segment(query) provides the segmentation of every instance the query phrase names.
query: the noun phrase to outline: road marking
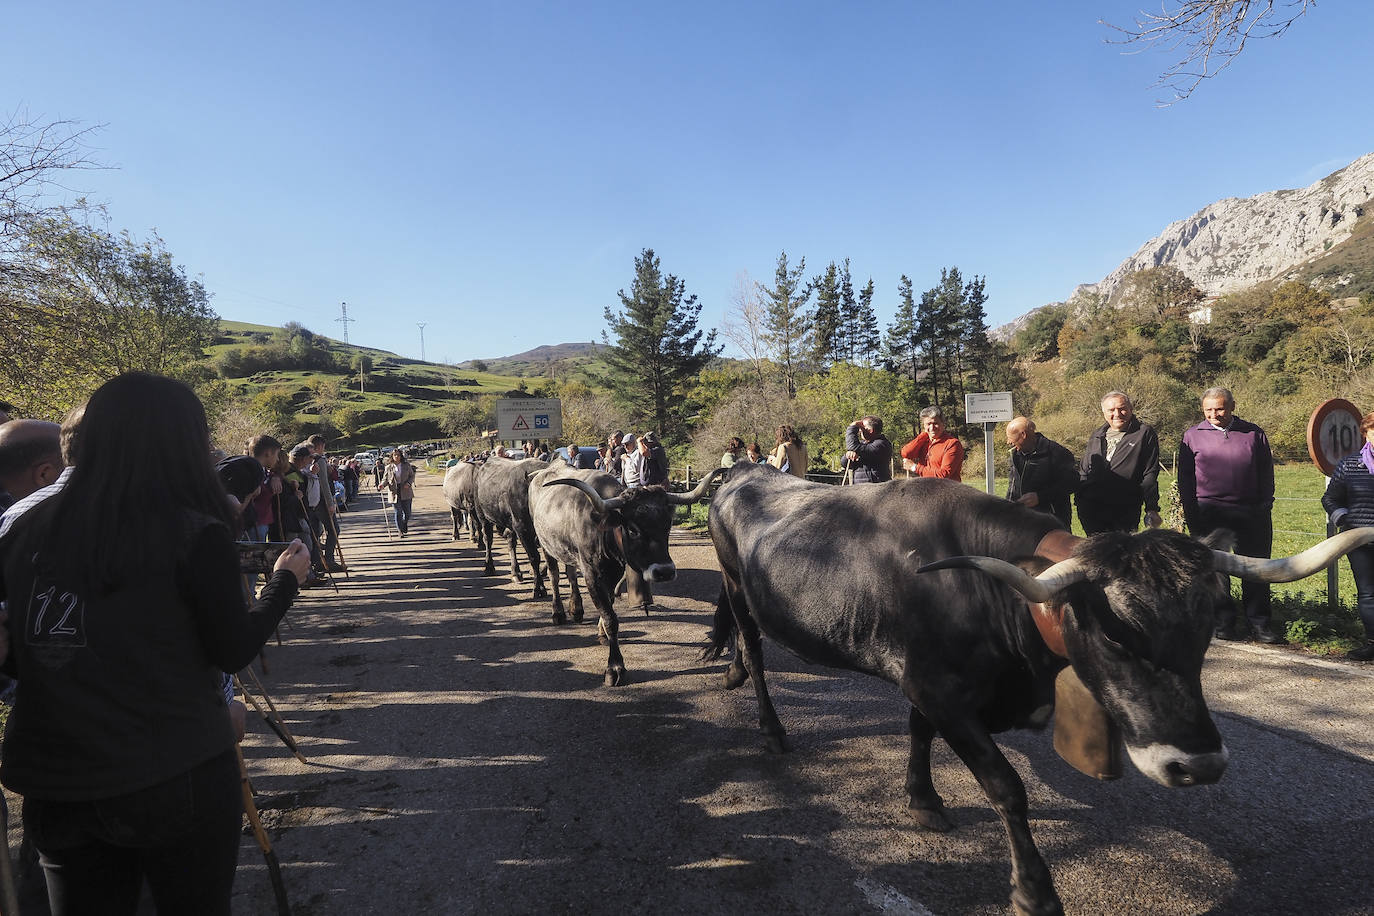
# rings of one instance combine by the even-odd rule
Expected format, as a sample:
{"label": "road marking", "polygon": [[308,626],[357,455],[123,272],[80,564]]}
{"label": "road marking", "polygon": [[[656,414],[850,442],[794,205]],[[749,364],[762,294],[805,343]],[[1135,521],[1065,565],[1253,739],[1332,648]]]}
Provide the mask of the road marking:
{"label": "road marking", "polygon": [[917,902],[912,900],[890,886],[865,877],[855,881],[855,885],[864,895],[868,903],[883,913],[893,916],[936,916],[933,912]]}

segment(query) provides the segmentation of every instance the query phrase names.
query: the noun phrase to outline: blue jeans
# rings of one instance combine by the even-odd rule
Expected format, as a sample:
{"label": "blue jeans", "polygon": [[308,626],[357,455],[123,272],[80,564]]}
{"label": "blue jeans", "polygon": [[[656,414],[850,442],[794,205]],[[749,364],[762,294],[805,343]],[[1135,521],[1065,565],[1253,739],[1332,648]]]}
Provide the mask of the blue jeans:
{"label": "blue jeans", "polygon": [[40,853],[53,916],[88,914],[135,914],[142,882],[146,877],[159,913],[228,915],[239,847],[242,816],[241,784],[236,757],[231,749],[166,782],[120,797],[82,802],[61,802],[25,797],[23,815],[24,830]]}
{"label": "blue jeans", "polygon": [[405,499],[407,500],[396,499],[395,506],[396,523],[399,533],[404,534],[407,532],[411,514],[413,500]]}

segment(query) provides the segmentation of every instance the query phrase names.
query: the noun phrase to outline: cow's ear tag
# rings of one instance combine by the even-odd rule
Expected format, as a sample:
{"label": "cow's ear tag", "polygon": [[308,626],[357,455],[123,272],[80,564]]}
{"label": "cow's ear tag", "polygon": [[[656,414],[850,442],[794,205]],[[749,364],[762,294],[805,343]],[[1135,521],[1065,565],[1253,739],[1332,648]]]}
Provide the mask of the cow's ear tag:
{"label": "cow's ear tag", "polygon": [[1056,676],[1053,743],[1054,749],[1063,759],[1080,772],[1100,780],[1118,779],[1122,774],[1122,742],[1119,728],[1078,677],[1071,666],[1067,666]]}

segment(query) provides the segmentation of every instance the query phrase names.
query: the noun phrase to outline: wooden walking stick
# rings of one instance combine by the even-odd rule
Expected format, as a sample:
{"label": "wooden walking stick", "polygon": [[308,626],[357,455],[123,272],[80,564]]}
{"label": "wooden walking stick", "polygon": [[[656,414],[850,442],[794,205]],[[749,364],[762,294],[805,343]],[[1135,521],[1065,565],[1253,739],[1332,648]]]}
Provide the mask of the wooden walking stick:
{"label": "wooden walking stick", "polygon": [[[244,686],[240,678],[236,675],[234,679],[237,688],[244,696],[292,754],[302,763],[309,762],[300,751],[297,744],[264,691],[262,695],[271,708],[271,714],[262,708],[252,694]],[[245,669],[254,679],[257,684],[257,679],[250,669]],[[261,691],[261,686],[259,682],[258,686]]]}
{"label": "wooden walking stick", "polygon": [[264,856],[273,888],[279,916],[290,916],[291,911],[280,866],[265,830],[262,825],[258,810],[254,801],[252,789],[248,778],[245,761],[240,748],[236,744],[235,748],[241,775],[241,786],[245,813],[248,819],[256,840]]}
{"label": "wooden walking stick", "polygon": [[9,813],[6,799],[0,791],[0,831],[3,831],[4,841],[3,857],[0,857],[0,903],[3,903],[3,911],[0,916],[19,916],[20,913],[14,867],[8,839]]}

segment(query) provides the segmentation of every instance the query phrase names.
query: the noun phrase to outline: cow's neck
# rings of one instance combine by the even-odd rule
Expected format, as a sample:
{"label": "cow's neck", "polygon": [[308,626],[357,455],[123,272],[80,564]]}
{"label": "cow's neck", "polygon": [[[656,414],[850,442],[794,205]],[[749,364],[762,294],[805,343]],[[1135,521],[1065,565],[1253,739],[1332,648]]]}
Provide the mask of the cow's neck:
{"label": "cow's neck", "polygon": [[[1043,641],[1052,653],[1062,658],[1068,658],[1063,633],[1063,619],[1066,605],[1030,602],[1032,618]],[[1036,547],[1035,554],[1056,563],[1069,558],[1076,546],[1084,540],[1067,531],[1057,529],[1046,534]]]}

